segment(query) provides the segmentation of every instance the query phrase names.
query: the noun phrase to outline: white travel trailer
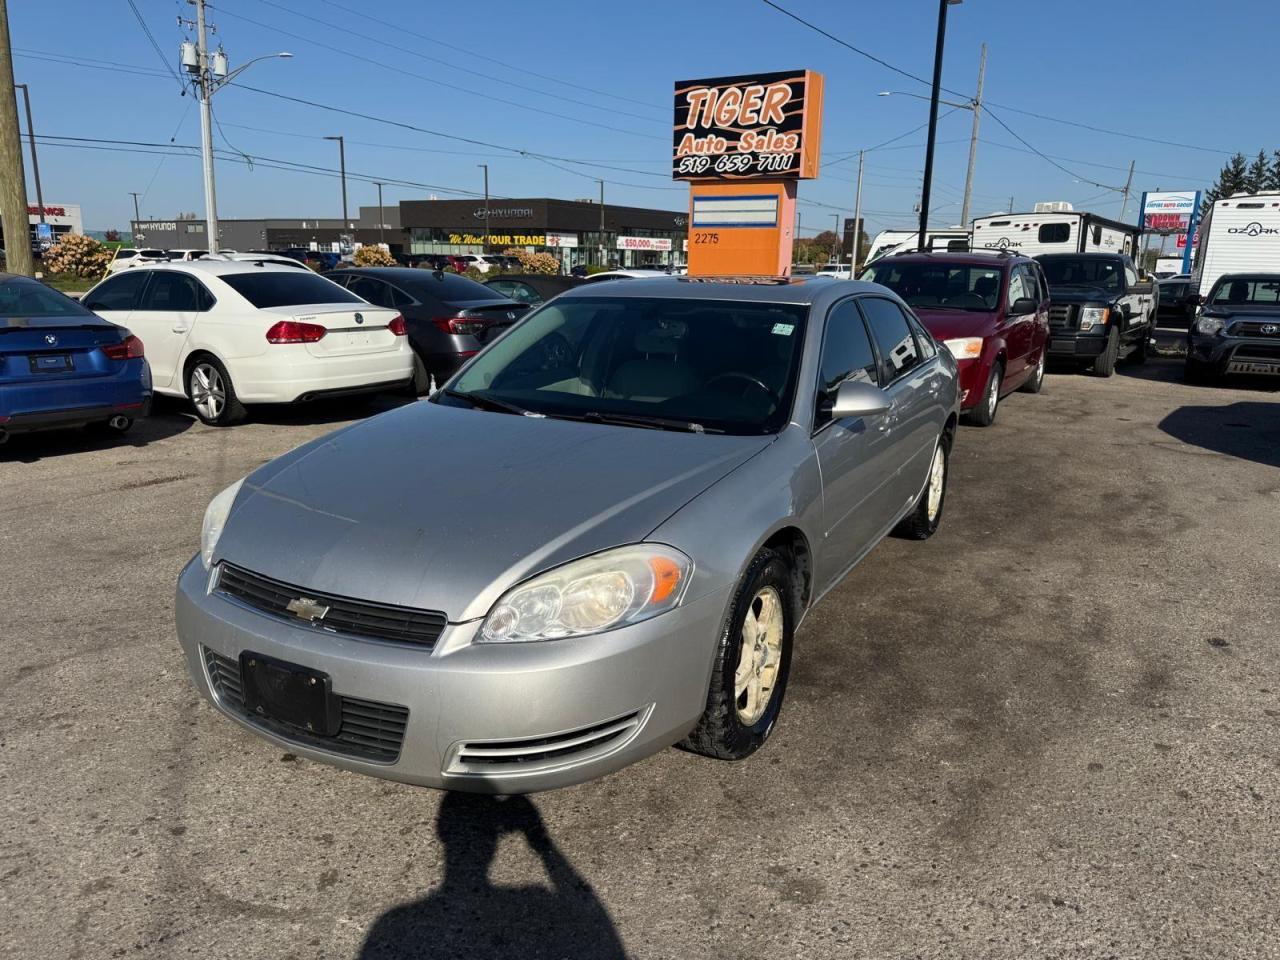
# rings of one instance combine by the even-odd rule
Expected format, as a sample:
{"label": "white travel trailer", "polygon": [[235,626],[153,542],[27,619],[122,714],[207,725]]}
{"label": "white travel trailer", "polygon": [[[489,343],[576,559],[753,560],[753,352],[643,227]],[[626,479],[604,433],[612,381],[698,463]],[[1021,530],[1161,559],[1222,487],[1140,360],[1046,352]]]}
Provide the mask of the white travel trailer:
{"label": "white travel trailer", "polygon": [[[890,230],[880,231],[871,243],[865,263],[870,263],[890,254],[916,250],[919,230]],[[934,251],[968,251],[969,233],[963,229],[948,229],[930,230],[926,232],[927,249]]]}
{"label": "white travel trailer", "polygon": [[1008,249],[1025,256],[1065,252],[1098,252],[1127,254],[1132,257],[1136,254],[1141,228],[1134,224],[1126,224],[1085,212],[1064,211],[991,215],[973,220],[971,248],[975,251]]}
{"label": "white travel trailer", "polygon": [[1229,198],[1219,199],[1205,212],[1199,227],[1199,241],[1192,270],[1192,292],[1207,295],[1218,278],[1228,273],[1280,273],[1280,191],[1253,195],[1238,194]]}

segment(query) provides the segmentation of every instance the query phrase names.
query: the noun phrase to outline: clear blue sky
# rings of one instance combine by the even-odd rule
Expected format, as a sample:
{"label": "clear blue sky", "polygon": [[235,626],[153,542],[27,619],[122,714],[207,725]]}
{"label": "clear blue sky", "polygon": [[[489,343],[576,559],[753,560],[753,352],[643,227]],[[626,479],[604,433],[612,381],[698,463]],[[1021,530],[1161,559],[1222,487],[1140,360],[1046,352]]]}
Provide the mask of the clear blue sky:
{"label": "clear blue sky", "polygon": [[[822,176],[800,187],[801,205],[804,234],[833,225],[832,214],[852,215],[856,161],[830,161],[906,132],[927,119],[927,102],[903,96],[877,97],[879,90],[927,93],[927,87],[871,62],[755,0],[659,0],[627,5],[573,0],[487,0],[481,3],[398,0],[215,0],[209,14],[234,66],[254,56],[287,49],[295,58],[257,63],[243,77],[244,83],[461,137],[628,169],[558,168],[538,160],[227,88],[213,100],[226,140],[248,155],[337,168],[336,145],[319,137],[345,134],[349,172],[479,192],[487,161],[494,196],[594,197],[603,176],[609,202],[678,209],[686,203],[687,189],[668,180],[672,86],[676,79],[798,68],[816,69],[827,77]],[[1207,187],[1229,152],[1277,148],[1273,36],[1280,19],[1272,0],[1183,0],[1155,2],[967,0],[951,9],[943,84],[959,92],[973,91],[981,42],[990,44],[986,94],[994,112],[1035,148],[1058,159],[1067,172],[1028,151],[990,116],[983,117],[973,214],[1057,199],[1115,216],[1128,163],[1137,161],[1134,191]],[[30,83],[38,135],[198,144],[199,112],[169,76],[125,0],[19,1],[9,3],[17,81]],[[125,226],[133,213],[129,191],[143,191],[142,214],[169,219],[180,211],[203,211],[199,160],[40,145],[45,202],[80,202],[88,230]],[[937,7],[933,0],[777,0],[793,12],[914,75],[930,75]],[[337,179],[229,162],[218,163],[219,212],[223,217],[340,215]],[[923,164],[922,131],[867,156],[863,203],[870,228],[910,224]],[[935,222],[956,222],[972,114],[961,110],[941,119],[935,178]],[[167,59],[174,65],[183,33],[175,19],[194,14],[186,0],[134,0]],[[1209,151],[1156,144],[1037,119],[1006,108],[1026,110],[1118,131],[1208,147]],[[376,202],[373,185],[352,180],[351,207]],[[427,197],[428,188],[387,187],[386,201]]]}

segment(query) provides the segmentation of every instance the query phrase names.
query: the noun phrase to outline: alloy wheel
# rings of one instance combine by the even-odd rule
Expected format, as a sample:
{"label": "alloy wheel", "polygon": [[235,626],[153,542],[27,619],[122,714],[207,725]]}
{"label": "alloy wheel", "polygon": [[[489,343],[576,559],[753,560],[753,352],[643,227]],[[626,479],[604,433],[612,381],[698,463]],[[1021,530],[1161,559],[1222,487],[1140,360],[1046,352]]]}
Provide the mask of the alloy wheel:
{"label": "alloy wheel", "polygon": [[931,522],[937,518],[941,507],[945,483],[946,459],[941,443],[936,449],[929,477],[929,484],[927,494],[927,518]]}
{"label": "alloy wheel", "polygon": [[781,665],[784,630],[784,616],[781,596],[773,586],[764,586],[755,594],[747,610],[742,629],[739,661],[735,671],[735,704],[738,718],[745,726],[754,726],[764,715],[772,698]]}
{"label": "alloy wheel", "polygon": [[994,418],[999,398],[999,369],[998,367],[993,370],[990,389],[987,399],[987,416],[989,421]]}
{"label": "alloy wheel", "polygon": [[193,368],[190,379],[192,403],[204,418],[211,421],[217,420],[225,408],[226,400],[226,391],[223,379],[216,367],[202,361]]}

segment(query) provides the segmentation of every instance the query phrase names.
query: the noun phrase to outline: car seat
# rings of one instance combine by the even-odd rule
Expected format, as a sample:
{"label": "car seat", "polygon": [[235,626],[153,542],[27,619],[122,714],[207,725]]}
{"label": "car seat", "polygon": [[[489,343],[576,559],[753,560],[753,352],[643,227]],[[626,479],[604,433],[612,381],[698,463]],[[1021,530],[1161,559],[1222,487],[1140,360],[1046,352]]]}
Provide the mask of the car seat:
{"label": "car seat", "polygon": [[685,366],[677,362],[684,330],[673,326],[649,328],[636,336],[635,347],[640,357],[623,362],[611,376],[604,392],[605,397],[625,399],[644,402],[658,402],[695,392],[701,386],[698,377]]}

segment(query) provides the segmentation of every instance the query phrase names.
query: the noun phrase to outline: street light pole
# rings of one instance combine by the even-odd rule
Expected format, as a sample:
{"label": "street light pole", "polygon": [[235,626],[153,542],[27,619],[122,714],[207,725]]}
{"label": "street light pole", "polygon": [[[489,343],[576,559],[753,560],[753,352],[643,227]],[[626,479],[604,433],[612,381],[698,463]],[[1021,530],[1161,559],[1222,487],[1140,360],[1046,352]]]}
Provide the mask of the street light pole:
{"label": "street light pole", "polygon": [[135,211],[134,226],[131,239],[134,243],[138,242],[138,226],[140,222],[139,203],[139,198],[140,194],[137,192],[130,192],[133,202]]}
{"label": "street light pole", "polygon": [[342,201],[342,215],[343,225],[341,229],[345,232],[348,228],[348,216],[347,183],[345,169],[345,141],[342,135],[324,137],[324,139],[337,142],[339,147],[340,161],[340,170]]}
{"label": "street light pole", "polygon": [[973,121],[967,171],[962,204],[961,224],[968,230],[970,220],[971,200],[976,160],[976,153],[978,141],[987,54],[987,44],[983,43],[981,49],[980,63],[975,97],[973,103]]}
{"label": "street light pole", "polygon": [[482,252],[487,252],[490,244],[490,207],[488,173],[488,164],[477,164],[484,172],[484,215],[485,237],[484,246]]}
{"label": "street light pole", "polygon": [[832,260],[839,266],[840,259],[837,253],[840,243],[840,213],[833,213],[832,215],[835,223],[833,248],[832,249]]}
{"label": "street light pole", "polygon": [[22,90],[25,108],[28,135],[33,167],[33,176],[37,199],[39,222],[43,224],[46,220],[38,162],[37,148],[32,119],[32,113],[27,83],[15,84],[15,87]]}
{"label": "street light pole", "polygon": [[600,263],[602,267],[606,266],[605,231],[605,206],[604,193],[605,181],[601,178],[599,181],[600,189],[600,232],[599,236],[600,258]]}
{"label": "street light pole", "polygon": [[381,182],[375,182],[378,194],[379,228],[379,244],[385,244],[384,235],[385,224],[384,219],[383,194],[383,188],[384,184]]}
{"label": "street light pole", "polygon": [[954,2],[959,4],[960,0],[939,0],[939,12],[930,103],[930,109],[918,236],[918,250],[923,251],[927,249],[927,234],[932,175],[935,146],[945,38],[947,7]]}
{"label": "street light pole", "polygon": [[856,264],[860,255],[860,244],[862,232],[861,219],[861,198],[864,163],[864,151],[860,150],[855,201],[855,232],[853,248],[851,256],[851,273]]}

